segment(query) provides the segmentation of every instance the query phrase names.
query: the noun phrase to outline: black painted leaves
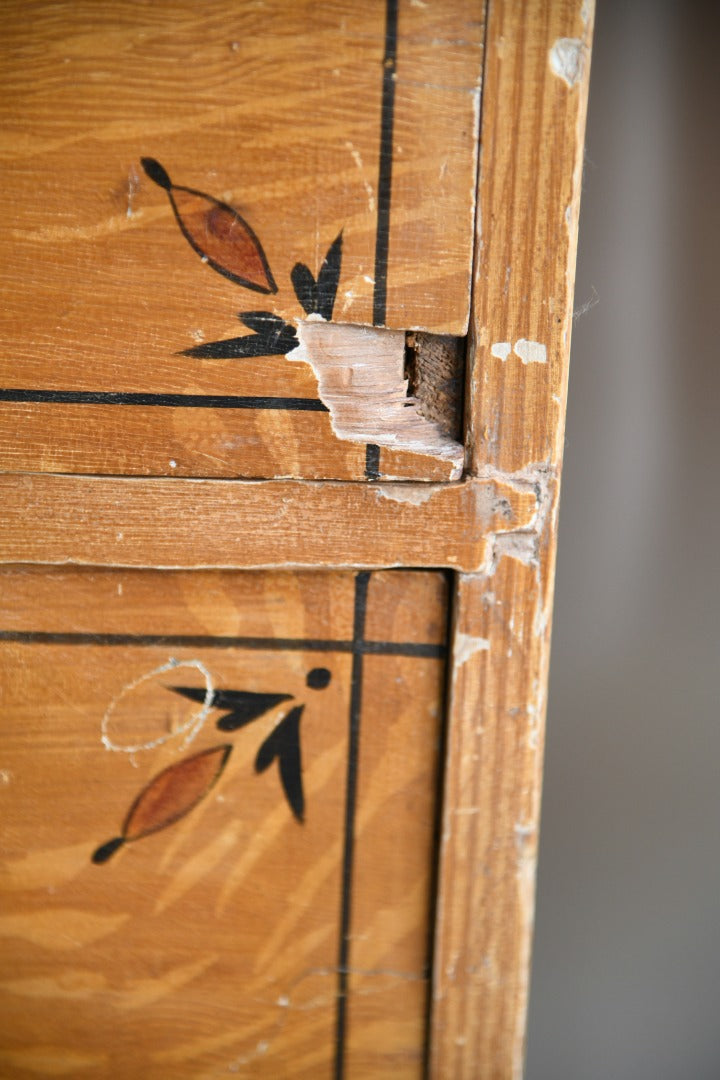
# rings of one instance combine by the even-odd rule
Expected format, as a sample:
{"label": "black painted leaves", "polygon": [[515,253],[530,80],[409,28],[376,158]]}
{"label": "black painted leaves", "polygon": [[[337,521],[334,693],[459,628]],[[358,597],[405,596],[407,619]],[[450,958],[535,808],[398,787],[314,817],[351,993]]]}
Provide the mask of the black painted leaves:
{"label": "black painted leaves", "polygon": [[[221,775],[232,749],[232,744],[223,744],[182,759],[157,774],[140,793],[130,808],[119,835],[106,842],[95,850],[91,860],[98,864],[106,863],[121,846],[167,827],[186,815],[204,798]],[[299,823],[304,822],[305,803],[302,774],[302,758],[300,738],[300,721],[306,706],[296,704],[282,716],[262,742],[255,757],[255,773],[264,773],[276,760],[282,791],[294,816]],[[222,713],[216,721],[217,729],[231,734],[242,729],[293,698],[292,693],[215,689],[207,702],[205,688],[194,686],[169,686],[170,691]],[[331,682],[331,673],[327,668],[314,667],[306,675],[306,687],[316,691],[324,690]]]}
{"label": "black painted leaves", "polygon": [[[277,293],[278,289],[259,239],[249,224],[235,208],[203,192],[173,183],[166,169],[155,158],[143,157],[141,163],[146,175],[166,192],[181,232],[190,245],[212,269],[241,286],[265,294]],[[238,318],[253,333],[232,338],[203,343],[182,351],[182,355],[203,359],[235,360],[255,357],[285,355],[298,345],[295,328],[279,316],[267,311],[238,312]],[[295,293],[306,315],[316,315],[327,321],[332,319],[341,270],[343,235],[341,231],[330,246],[316,278],[304,262],[296,262],[290,275]]]}
{"label": "black painted leaves", "polygon": [[[300,722],[305,705],[294,705],[280,720],[262,742],[255,759],[255,769],[258,774],[264,772],[277,760],[280,780],[285,797],[296,819],[303,822],[305,805],[302,777],[302,759],[300,739]],[[286,701],[293,700],[293,695],[285,693],[273,693],[227,689],[215,689],[209,704],[211,708],[224,712],[215,723],[222,732],[233,732],[245,727]],[[326,667],[314,667],[306,675],[306,686],[315,691],[325,690],[333,677]],[[198,703],[205,701],[205,691],[199,687],[174,686],[167,688]]]}
{"label": "black painted leaves", "polygon": [[302,822],[304,817],[304,801],[299,724],[305,707],[301,705],[293,708],[273,730],[260,747],[255,762],[255,768],[258,773],[265,771],[277,758],[280,777],[285,795],[294,814],[298,821]]}
{"label": "black painted leaves", "polygon": [[[277,293],[277,288],[266,255],[254,230],[235,208],[204,192],[174,184],[165,167],[153,158],[140,158],[140,163],[151,180],[166,192],[182,235],[208,266],[237,284],[260,293]],[[270,311],[242,311],[236,316],[253,333],[216,341],[205,341],[200,345],[182,351],[182,355],[201,360],[245,360],[254,356],[284,356],[299,345],[295,327]],[[290,279],[303,311],[308,315],[319,315],[328,322],[332,319],[342,263],[342,230],[330,245],[316,280],[305,262],[297,262],[290,272]]]}
{"label": "black painted leaves", "polygon": [[[304,814],[304,801],[299,723],[304,709],[303,705],[293,707],[272,730],[261,745],[255,760],[256,773],[264,772],[277,758],[281,783],[287,801],[296,819],[302,823]],[[292,695],[281,693],[265,693],[237,690],[215,690],[210,703],[210,708],[223,710],[224,714],[215,722],[218,729],[227,732],[239,730],[284,702],[292,699]],[[314,668],[307,676],[307,686],[316,689],[324,689],[330,682],[330,672],[323,668]],[[200,687],[174,687],[168,688],[192,700],[200,702],[205,701],[204,692]]]}
{"label": "black painted leaves", "polygon": [[255,311],[237,314],[240,321],[254,333],[202,344],[182,351],[184,355],[200,358],[235,359],[261,356],[284,355],[296,347],[298,343],[295,328],[281,318],[269,312]]}
{"label": "black painted leaves", "polygon": [[[292,700],[292,695],[229,690],[214,690],[210,704],[211,709],[228,710],[215,724],[220,731],[231,732],[237,730],[256,719],[285,700]],[[205,698],[205,689],[197,687],[181,687],[175,686],[168,688],[194,701],[204,704]]]}
{"label": "black painted leaves", "polygon": [[340,276],[342,257],[342,230],[332,244],[321,267],[316,281],[307,265],[300,262],[296,263],[291,273],[291,280],[297,297],[307,315],[317,314],[327,321],[331,321]]}

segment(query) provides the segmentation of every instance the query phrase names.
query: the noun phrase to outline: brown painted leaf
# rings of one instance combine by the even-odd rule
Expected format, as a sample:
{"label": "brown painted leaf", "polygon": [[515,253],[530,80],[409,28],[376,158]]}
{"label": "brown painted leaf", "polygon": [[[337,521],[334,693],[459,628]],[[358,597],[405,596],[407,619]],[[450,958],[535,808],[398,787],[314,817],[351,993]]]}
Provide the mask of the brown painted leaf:
{"label": "brown painted leaf", "polygon": [[147,175],[167,192],[181,230],[189,243],[213,269],[244,287],[266,294],[278,292],[260,241],[250,226],[233,207],[199,191],[173,184],[164,168],[154,159],[144,157],[141,161]]}
{"label": "brown painted leaf", "polygon": [[232,744],[224,744],[198,753],[169,766],[154,777],[134,802],[126,818],[122,832],[123,840],[135,840],[157,831],[177,821],[197,805],[207,794],[221,775],[232,748]]}

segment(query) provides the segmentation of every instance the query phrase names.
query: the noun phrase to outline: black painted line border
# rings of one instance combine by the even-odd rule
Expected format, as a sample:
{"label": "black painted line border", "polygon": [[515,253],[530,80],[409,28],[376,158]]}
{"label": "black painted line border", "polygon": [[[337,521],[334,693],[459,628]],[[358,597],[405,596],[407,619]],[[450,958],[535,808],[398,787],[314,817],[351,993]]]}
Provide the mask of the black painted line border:
{"label": "black painted line border", "polygon": [[362,705],[363,649],[370,572],[357,573],[355,583],[354,620],[349,725],[342,873],[340,928],[338,945],[334,1080],[343,1080],[345,1072],[345,1055],[347,1024],[348,984],[352,904],[353,864],[355,838],[361,709]]}
{"label": "black painted line border", "polygon": [[378,178],[373,311],[373,325],[384,325],[386,317],[391,196],[396,62],[397,52],[398,0],[387,0],[381,112],[379,168]]}
{"label": "black painted line border", "polygon": [[328,412],[327,406],[319,399],[294,397],[244,396],[138,392],[116,392],[52,390],[40,389],[7,388],[0,390],[0,401],[20,403],[122,406],[141,406],[181,408],[232,409],[249,409]]}
{"label": "black painted line border", "polygon": [[241,637],[198,635],[152,635],[148,634],[34,631],[16,631],[0,630],[0,642],[24,644],[119,647],[124,646],[157,646],[225,649],[234,648],[261,651],[287,651],[332,652],[350,654],[398,656],[435,659],[445,659],[447,650],[444,644],[426,643],[329,639]]}
{"label": "black painted line border", "polygon": [[[392,170],[398,14],[398,0],[386,0],[386,14],[380,128],[380,142],[378,171],[373,304],[373,326],[384,326],[386,321],[390,217],[392,181]],[[380,479],[380,446],[371,443],[366,446],[365,478],[370,481]]]}
{"label": "black painted line border", "polygon": [[365,478],[371,481],[380,479],[380,447],[376,444],[369,444],[366,444],[365,473]]}

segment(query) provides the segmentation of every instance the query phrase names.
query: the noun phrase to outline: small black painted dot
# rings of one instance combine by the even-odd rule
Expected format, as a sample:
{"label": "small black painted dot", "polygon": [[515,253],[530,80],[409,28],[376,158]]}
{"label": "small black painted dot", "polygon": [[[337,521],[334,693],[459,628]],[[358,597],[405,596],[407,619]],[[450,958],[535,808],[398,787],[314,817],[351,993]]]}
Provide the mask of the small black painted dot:
{"label": "small black painted dot", "polygon": [[327,668],[318,667],[313,669],[307,674],[306,683],[308,687],[317,690],[325,689],[329,684],[331,680],[331,673]]}

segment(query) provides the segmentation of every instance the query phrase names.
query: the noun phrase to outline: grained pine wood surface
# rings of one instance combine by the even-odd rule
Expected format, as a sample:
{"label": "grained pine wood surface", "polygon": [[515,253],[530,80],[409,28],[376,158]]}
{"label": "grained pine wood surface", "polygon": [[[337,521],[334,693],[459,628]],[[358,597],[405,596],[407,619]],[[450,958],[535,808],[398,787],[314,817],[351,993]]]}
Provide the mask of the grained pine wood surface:
{"label": "grained pine wood surface", "polygon": [[468,410],[472,474],[493,477],[533,496],[536,508],[531,525],[497,542],[485,568],[475,575],[457,575],[454,606],[455,617],[438,902],[431,1039],[432,1076],[508,1080],[522,1076],[532,927],[559,487],[561,469],[592,20],[591,3],[491,0],[488,11],[479,190],[478,240]]}
{"label": "grained pine wood surface", "polygon": [[[195,1076],[421,1076],[426,1048],[432,1077],[512,1080],[522,1075],[554,562],[592,12],[590,0],[490,0],[486,14],[460,4],[399,2],[396,39],[387,38],[392,1],[360,10],[344,4],[117,3],[10,5],[7,21],[3,139],[10,221],[2,270],[7,289],[3,381],[32,392],[3,402],[0,444],[5,671],[7,769],[2,775],[12,829],[4,879],[11,904],[0,923],[10,954],[3,1067],[9,1075],[50,1075],[60,1067],[90,1076]],[[299,259],[315,274],[342,227],[343,255],[334,319],[461,334],[470,327],[465,477],[448,484],[448,461],[338,439],[310,368],[276,355],[230,361],[179,352],[238,334],[237,311],[261,310],[298,322],[290,274]],[[279,291],[258,296],[204,265],[178,228],[167,193],[136,167],[140,155],[156,157],[178,183],[233,204],[261,241]],[[391,85],[394,95],[387,295],[376,318],[381,127]],[[264,712],[218,731],[205,673],[217,690],[264,695]],[[307,410],[179,406],[172,394],[253,398],[268,393],[316,403]],[[163,404],[39,401],[43,391],[163,395]],[[473,237],[478,91],[486,32],[477,236]],[[451,650],[442,786],[438,785],[445,647]],[[434,917],[431,897],[439,789],[443,799]],[[188,681],[177,694],[165,682],[178,665]],[[304,798],[297,785],[298,733],[302,735]],[[115,747],[119,737],[147,747],[132,756]],[[428,966],[433,986],[429,1036],[425,1028]],[[423,483],[327,483],[377,478]]]}
{"label": "grained pine wood surface", "polygon": [[484,564],[491,550],[493,536],[529,527],[536,507],[533,493],[510,484],[472,480],[454,484],[353,484],[288,481],[228,483],[224,481],[66,477],[62,476],[0,476],[5,528],[0,536],[0,563],[32,563],[181,568],[336,567],[432,566],[473,571]]}
{"label": "grained pine wood surface", "polygon": [[[342,989],[347,1029],[342,1060],[348,1076],[421,1076],[429,966],[428,940],[447,585],[443,574],[398,571],[369,576],[364,634],[376,651],[363,657],[359,678],[353,653],[356,583],[354,574],[183,573],[22,569],[2,571],[3,722],[0,743],[4,837],[0,873],[2,941],[0,1071],[6,1077],[81,1075],[89,1078],[257,1076],[331,1077],[337,1075],[339,995]],[[162,828],[127,843],[103,864],[93,865],[93,851],[121,831],[126,812],[162,770],[180,770],[191,756],[219,745],[229,747],[227,763],[205,797],[176,822],[158,798],[150,808]],[[277,762],[257,773],[257,750],[294,706],[303,706],[300,731],[305,809],[300,823],[284,796]],[[208,687],[217,693],[284,694],[243,727],[216,730],[227,708],[211,707],[197,729],[191,725],[202,705],[172,692],[172,686]],[[358,783],[353,811],[354,865],[350,883],[343,874],[347,841],[346,776],[352,755]],[[359,685],[358,740],[349,721]],[[310,673],[321,668],[328,682],[311,684]]]}
{"label": "grained pine wood surface", "polygon": [[[5,4],[1,50],[0,140],[5,214],[0,244],[0,274],[5,301],[0,317],[0,469],[111,474],[245,477],[262,476],[361,479],[365,476],[365,447],[336,438],[326,412],[248,406],[248,401],[269,396],[319,404],[317,380],[309,366],[271,354],[241,359],[181,355],[183,351],[245,334],[237,313],[266,310],[294,324],[304,315],[290,277],[299,261],[316,276],[333,241],[343,232],[342,264],[333,320],[464,335],[468,327],[482,41],[482,13],[453,4],[310,2],[239,3],[177,0],[154,6],[132,0],[67,5],[31,0]],[[140,163],[143,156],[159,160],[175,183],[236,207],[262,246],[277,290],[272,296],[249,290],[203,264],[179,229],[167,193],[151,181]],[[391,450],[384,453],[384,476],[449,480],[447,463]],[[111,403],[107,395],[154,395],[155,401]],[[2,402],[3,389],[26,393]]]}

